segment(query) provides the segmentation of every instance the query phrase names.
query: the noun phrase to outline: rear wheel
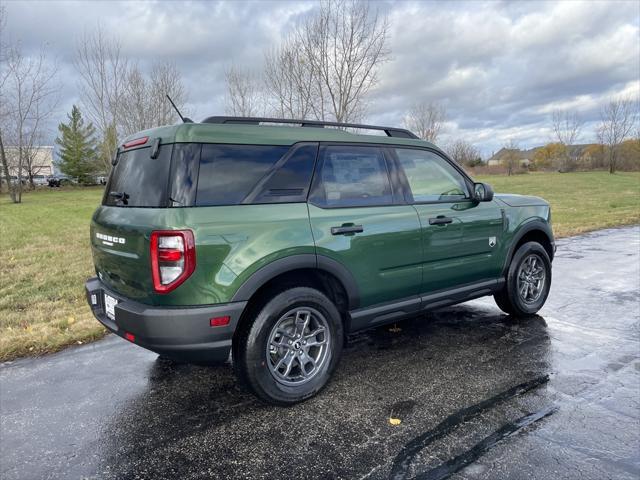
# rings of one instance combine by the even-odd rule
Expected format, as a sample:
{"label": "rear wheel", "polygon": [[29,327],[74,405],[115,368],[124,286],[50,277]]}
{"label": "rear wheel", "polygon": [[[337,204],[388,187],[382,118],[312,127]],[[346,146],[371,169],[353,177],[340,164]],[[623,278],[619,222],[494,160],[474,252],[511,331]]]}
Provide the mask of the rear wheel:
{"label": "rear wheel", "polygon": [[298,287],[278,293],[258,311],[252,323],[239,335],[234,346],[234,365],[240,379],[244,381],[259,398],[270,403],[284,405],[300,402],[318,393],[328,381],[340,358],[344,337],[341,317],[335,305],[322,293],[312,288]]}
{"label": "rear wheel", "polygon": [[518,316],[524,316],[533,315],[539,311],[545,303],[549,293],[551,282],[551,263],[548,255],[544,248],[538,242],[527,242],[518,248],[512,259],[507,275],[505,284],[502,290],[493,296],[500,309],[506,313]]}

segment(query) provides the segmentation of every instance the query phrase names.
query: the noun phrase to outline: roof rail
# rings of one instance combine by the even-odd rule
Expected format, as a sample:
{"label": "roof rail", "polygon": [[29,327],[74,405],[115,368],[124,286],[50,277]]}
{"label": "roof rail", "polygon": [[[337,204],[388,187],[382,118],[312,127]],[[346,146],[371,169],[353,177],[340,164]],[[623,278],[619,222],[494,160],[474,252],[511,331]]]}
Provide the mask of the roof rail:
{"label": "roof rail", "polygon": [[284,119],[256,117],[240,117],[218,116],[212,116],[203,120],[202,123],[221,124],[234,124],[257,125],[264,123],[291,124],[299,125],[302,127],[315,127],[319,128],[330,127],[339,127],[374,130],[380,130],[385,132],[387,136],[392,137],[418,139],[419,137],[409,130],[400,128],[348,123],[326,121],[308,120]]}

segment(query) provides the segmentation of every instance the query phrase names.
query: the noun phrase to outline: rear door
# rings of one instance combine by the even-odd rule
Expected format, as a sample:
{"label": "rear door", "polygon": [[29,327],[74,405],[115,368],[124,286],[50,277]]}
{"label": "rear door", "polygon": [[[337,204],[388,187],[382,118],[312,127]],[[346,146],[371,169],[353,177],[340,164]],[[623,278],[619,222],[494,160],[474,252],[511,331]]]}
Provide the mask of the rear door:
{"label": "rear door", "polygon": [[502,212],[495,202],[477,202],[471,199],[469,181],[454,165],[437,152],[418,148],[394,148],[393,153],[399,169],[401,178],[406,180],[408,188],[406,198],[417,210],[422,227],[423,249],[423,276],[422,293],[430,293],[497,277],[498,267],[495,251],[502,234]]}
{"label": "rear door", "polygon": [[417,295],[421,284],[421,260],[422,254],[420,224],[415,209],[406,204],[393,178],[395,173],[388,164],[385,149],[375,146],[337,145],[324,145],[320,147],[318,163],[314,177],[312,192],[309,199],[309,213],[317,254],[329,257],[344,265],[353,275],[359,287],[360,307],[389,302]]}

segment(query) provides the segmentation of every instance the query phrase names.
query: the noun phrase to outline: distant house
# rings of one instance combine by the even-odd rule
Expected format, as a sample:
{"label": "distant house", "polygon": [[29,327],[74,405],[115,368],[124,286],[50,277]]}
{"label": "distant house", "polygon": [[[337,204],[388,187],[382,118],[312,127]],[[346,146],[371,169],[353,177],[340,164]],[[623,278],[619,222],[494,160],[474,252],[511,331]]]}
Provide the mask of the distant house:
{"label": "distant house", "polygon": [[[53,160],[53,146],[37,146],[29,150],[25,155],[29,155],[31,159],[31,171],[34,176],[48,176],[53,175],[54,171]],[[19,152],[18,147],[12,146],[7,146],[5,150],[9,167],[9,172],[12,177],[18,177],[18,166]],[[29,173],[27,166],[23,161],[22,177],[27,178]]]}
{"label": "distant house", "polygon": [[528,167],[532,161],[536,149],[525,150],[501,148],[501,149],[488,159],[487,164],[489,166],[495,166],[502,165],[504,161],[510,154],[514,153],[517,155],[519,163],[522,167]]}
{"label": "distant house", "polygon": [[[518,157],[521,166],[527,168],[534,160],[536,153],[545,147],[541,146],[526,150],[502,148],[490,158],[488,159],[487,164],[490,166],[494,166],[503,165],[505,159],[510,152],[515,152]],[[569,158],[575,161],[581,160],[583,162],[591,160],[590,147],[597,146],[594,144],[578,144],[567,146],[567,153]]]}

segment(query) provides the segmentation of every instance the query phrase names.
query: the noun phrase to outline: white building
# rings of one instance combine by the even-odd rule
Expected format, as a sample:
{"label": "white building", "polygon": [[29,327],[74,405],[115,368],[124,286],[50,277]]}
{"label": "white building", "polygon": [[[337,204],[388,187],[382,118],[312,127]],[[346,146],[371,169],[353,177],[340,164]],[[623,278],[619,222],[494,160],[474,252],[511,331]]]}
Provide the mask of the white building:
{"label": "white building", "polygon": [[[41,178],[53,175],[54,171],[53,160],[53,156],[54,146],[37,146],[30,149],[24,153],[22,168],[22,177],[26,179],[29,175],[29,169],[33,176]],[[19,152],[18,147],[12,146],[7,146],[5,150],[9,167],[9,172],[12,177],[18,177],[18,164]]]}

